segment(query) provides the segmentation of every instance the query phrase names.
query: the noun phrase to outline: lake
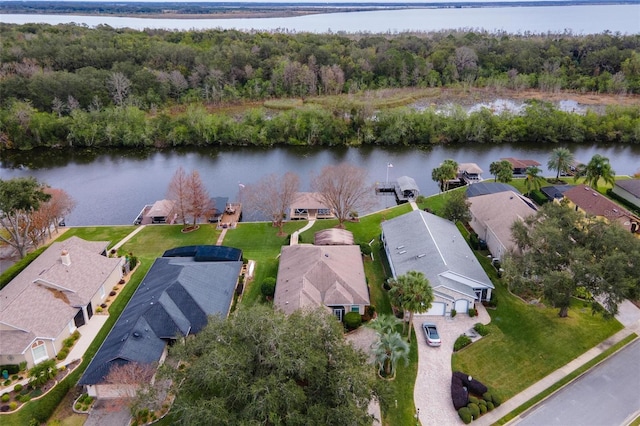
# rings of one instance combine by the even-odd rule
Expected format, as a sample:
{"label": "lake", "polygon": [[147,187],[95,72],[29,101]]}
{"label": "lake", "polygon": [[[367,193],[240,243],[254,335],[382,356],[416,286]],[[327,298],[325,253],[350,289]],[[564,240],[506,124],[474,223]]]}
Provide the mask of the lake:
{"label": "lake", "polygon": [[640,32],[640,4],[624,5],[596,5],[517,7],[449,8],[388,10],[323,14],[283,18],[227,19],[164,19],[92,16],[56,15],[1,14],[0,22],[23,24],[32,22],[54,24],[74,22],[92,27],[106,23],[113,27],[127,27],[140,30],[147,28],[181,30],[221,28],[246,30],[307,32],[392,33],[410,31],[436,31],[446,29],[468,29],[494,31],[504,31],[510,33],[554,33],[570,31],[576,34],[591,34],[609,31],[614,33],[633,34]]}
{"label": "lake", "polygon": [[[232,201],[240,199],[239,184],[253,184],[272,172],[281,175],[289,171],[299,174],[303,192],[310,189],[311,175],[318,174],[325,165],[348,162],[367,169],[370,183],[392,181],[404,175],[414,178],[424,196],[438,193],[437,184],[431,180],[431,171],[448,157],[460,162],[475,162],[485,171],[484,178],[491,178],[488,172],[490,163],[503,157],[512,157],[537,160],[547,176],[555,176],[555,172],[547,170],[546,165],[550,151],[557,146],[533,144],[527,146],[484,145],[435,146],[427,148],[385,147],[336,148],[284,147],[265,148],[235,147],[149,151],[118,150],[108,151],[36,151],[21,153],[4,153],[0,163],[0,179],[10,179],[16,177],[33,176],[51,186],[64,189],[77,201],[76,209],[65,219],[68,226],[131,224],[144,205],[165,198],[170,180],[180,165],[187,171],[198,170],[211,196],[226,196]],[[568,147],[579,161],[586,162],[597,152],[609,158],[617,174],[634,174],[640,167],[640,145],[601,146],[597,145],[577,145]],[[395,204],[391,197],[378,197],[378,209]]]}

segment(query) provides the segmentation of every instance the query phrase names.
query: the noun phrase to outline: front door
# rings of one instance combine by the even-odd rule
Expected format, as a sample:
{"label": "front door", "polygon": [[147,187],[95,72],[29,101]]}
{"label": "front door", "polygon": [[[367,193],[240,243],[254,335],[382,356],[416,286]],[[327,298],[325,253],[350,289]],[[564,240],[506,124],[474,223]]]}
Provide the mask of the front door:
{"label": "front door", "polygon": [[344,308],[333,308],[333,314],[338,318],[341,323],[343,319]]}
{"label": "front door", "polygon": [[93,315],[93,312],[91,303],[90,301],[86,308],[87,310],[87,315],[90,320]]}
{"label": "front door", "polygon": [[85,324],[85,321],[82,309],[80,309],[77,313],[74,318],[74,322],[75,326],[79,328]]}

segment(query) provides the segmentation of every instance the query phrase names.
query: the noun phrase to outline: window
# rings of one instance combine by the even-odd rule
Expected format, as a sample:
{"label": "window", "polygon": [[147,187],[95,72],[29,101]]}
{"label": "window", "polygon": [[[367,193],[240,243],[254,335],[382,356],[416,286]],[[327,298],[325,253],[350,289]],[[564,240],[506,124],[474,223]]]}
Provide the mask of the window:
{"label": "window", "polygon": [[322,208],[320,209],[318,209],[318,215],[329,215],[331,214],[331,210],[330,209]]}
{"label": "window", "polygon": [[31,347],[33,359],[35,364],[48,359],[48,355],[44,341],[39,340],[34,342]]}
{"label": "window", "polygon": [[296,208],[295,210],[295,214],[298,215],[304,215],[308,214],[308,209],[304,208]]}
{"label": "window", "polygon": [[359,310],[359,306],[355,305],[352,305],[351,308],[351,312],[355,312],[359,313],[360,309]]}

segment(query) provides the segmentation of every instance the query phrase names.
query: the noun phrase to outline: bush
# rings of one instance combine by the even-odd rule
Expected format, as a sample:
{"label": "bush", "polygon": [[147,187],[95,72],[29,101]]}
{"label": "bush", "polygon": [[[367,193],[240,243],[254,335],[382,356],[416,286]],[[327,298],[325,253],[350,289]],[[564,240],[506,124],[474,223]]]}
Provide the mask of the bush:
{"label": "bush", "polygon": [[13,401],[9,403],[9,407],[10,411],[13,411],[17,409],[17,404],[18,406],[17,402]]}
{"label": "bush", "polygon": [[495,407],[493,403],[489,401],[488,403],[487,401],[487,411],[492,411]]}
{"label": "bush", "polygon": [[469,398],[468,392],[465,388],[463,384],[462,380],[454,375],[452,378],[451,387],[451,392],[452,402],[456,411],[464,407],[468,404]]}
{"label": "bush", "polygon": [[[4,372],[6,370],[9,375],[17,374],[21,370],[19,365],[15,364],[8,364],[4,365],[0,365],[0,371]],[[26,366],[26,361],[25,364]]]}
{"label": "bush", "polygon": [[459,416],[464,423],[467,424],[471,423],[472,420],[472,416],[471,412],[468,407],[463,407],[458,410],[458,412]]}
{"label": "bush", "polygon": [[487,326],[481,323],[477,323],[474,325],[474,329],[479,335],[483,336],[487,336],[485,335],[489,334],[489,330]]}
{"label": "bush", "polygon": [[470,412],[473,417],[473,419],[478,419],[478,418],[480,414],[480,410],[478,405],[474,403],[469,403],[467,407],[468,407]]}
{"label": "bush", "polygon": [[492,401],[495,407],[497,407],[501,405],[501,400],[497,395],[493,394],[492,394]]}
{"label": "bush", "polygon": [[488,409],[486,404],[480,404],[478,405],[480,410],[480,415],[482,415],[486,413]]}
{"label": "bush", "polygon": [[353,330],[358,328],[362,324],[362,320],[361,315],[357,312],[348,312],[344,317],[344,323],[348,330]]}
{"label": "bush", "polygon": [[473,232],[470,235],[470,243],[471,247],[475,250],[478,250],[479,246],[479,238],[477,233]]}
{"label": "bush", "polygon": [[22,403],[26,403],[26,402],[30,401],[31,397],[30,395],[20,395],[22,396],[18,397],[18,401]]}
{"label": "bush", "polygon": [[19,371],[26,371],[27,363],[26,361],[23,361],[19,363]]}
{"label": "bush", "polygon": [[109,296],[114,296],[118,293],[115,291],[111,291],[109,294]]}
{"label": "bush", "polygon": [[467,389],[468,387],[469,392],[478,395],[482,395],[487,392],[487,388],[484,384],[479,381],[475,379],[471,379],[466,383]]}
{"label": "bush", "polygon": [[455,309],[452,309],[451,312],[451,318],[454,318],[456,316],[457,312]]}
{"label": "bush", "polygon": [[273,277],[266,277],[261,285],[261,292],[263,296],[268,297],[273,297],[275,293],[276,281],[277,280]]}
{"label": "bush", "polygon": [[477,314],[477,312],[475,308],[469,308],[468,311],[468,315],[471,317],[475,317]]}
{"label": "bush", "polygon": [[17,384],[16,386],[15,384],[14,391],[17,392],[21,392],[23,389],[23,385],[21,384]]}
{"label": "bush", "polygon": [[477,403],[479,403],[479,399],[477,397],[473,396],[469,396],[469,403],[479,404]]}
{"label": "bush", "polygon": [[0,401],[3,402],[8,402],[10,399],[10,395],[7,393],[5,393],[0,397]]}
{"label": "bush", "polygon": [[0,412],[8,412],[9,410],[9,405],[4,405],[0,406]]}
{"label": "bush", "polygon": [[462,333],[456,340],[454,344],[454,352],[457,352],[471,343],[472,343],[471,339],[467,336],[463,334]]}
{"label": "bush", "polygon": [[360,243],[359,246],[362,254],[366,256],[372,255],[371,254],[372,250],[370,246],[366,243]]}
{"label": "bush", "polygon": [[103,312],[103,308],[101,307],[97,307],[96,309],[96,313],[100,313]]}
{"label": "bush", "polygon": [[365,308],[367,309],[367,314],[371,317],[373,317],[376,311],[376,309],[375,305],[369,305]]}
{"label": "bush", "polygon": [[69,353],[67,348],[62,348],[58,353],[56,357],[59,360],[63,360],[68,356],[68,352]]}

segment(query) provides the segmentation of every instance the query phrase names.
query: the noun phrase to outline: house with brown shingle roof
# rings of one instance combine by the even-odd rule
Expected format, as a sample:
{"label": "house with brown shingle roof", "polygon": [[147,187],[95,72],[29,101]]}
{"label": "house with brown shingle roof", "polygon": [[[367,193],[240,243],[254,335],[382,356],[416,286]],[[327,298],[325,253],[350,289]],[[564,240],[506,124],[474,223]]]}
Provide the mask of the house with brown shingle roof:
{"label": "house with brown shingle roof", "polygon": [[628,180],[620,180],[616,182],[612,190],[612,192],[630,203],[640,208],[640,179],[632,179]]}
{"label": "house with brown shingle roof", "polygon": [[109,242],[89,242],[74,236],[62,242],[55,242],[0,291],[0,364],[18,364],[25,361],[29,367],[46,360],[54,358],[63,346],[63,341],[77,329],[88,323],[99,305],[106,299],[107,295],[122,277],[123,258],[107,258],[106,252]]}
{"label": "house with brown shingle roof", "polygon": [[323,306],[330,310],[341,320],[345,313],[352,312],[365,313],[365,307],[370,304],[369,292],[365,277],[360,248],[356,245],[318,246],[310,245],[282,246],[274,299],[274,306],[286,314],[290,314],[299,309],[312,308]]}
{"label": "house with brown shingle roof", "polygon": [[292,220],[303,220],[326,219],[335,218],[332,209],[324,203],[318,193],[310,192],[297,192],[290,206],[289,217]]}
{"label": "house with brown shingle roof", "polygon": [[502,158],[499,160],[505,160],[512,164],[513,172],[514,175],[524,175],[526,172],[526,168],[534,166],[536,167],[542,164],[534,160],[528,159],[518,159],[510,157],[506,158]]}
{"label": "house with brown shingle roof", "polygon": [[612,222],[617,222],[624,228],[633,233],[640,234],[640,218],[634,215],[630,212],[588,186],[584,185],[578,185],[564,193],[564,197],[569,201],[569,205],[577,211],[580,211],[589,216],[594,216]]}

